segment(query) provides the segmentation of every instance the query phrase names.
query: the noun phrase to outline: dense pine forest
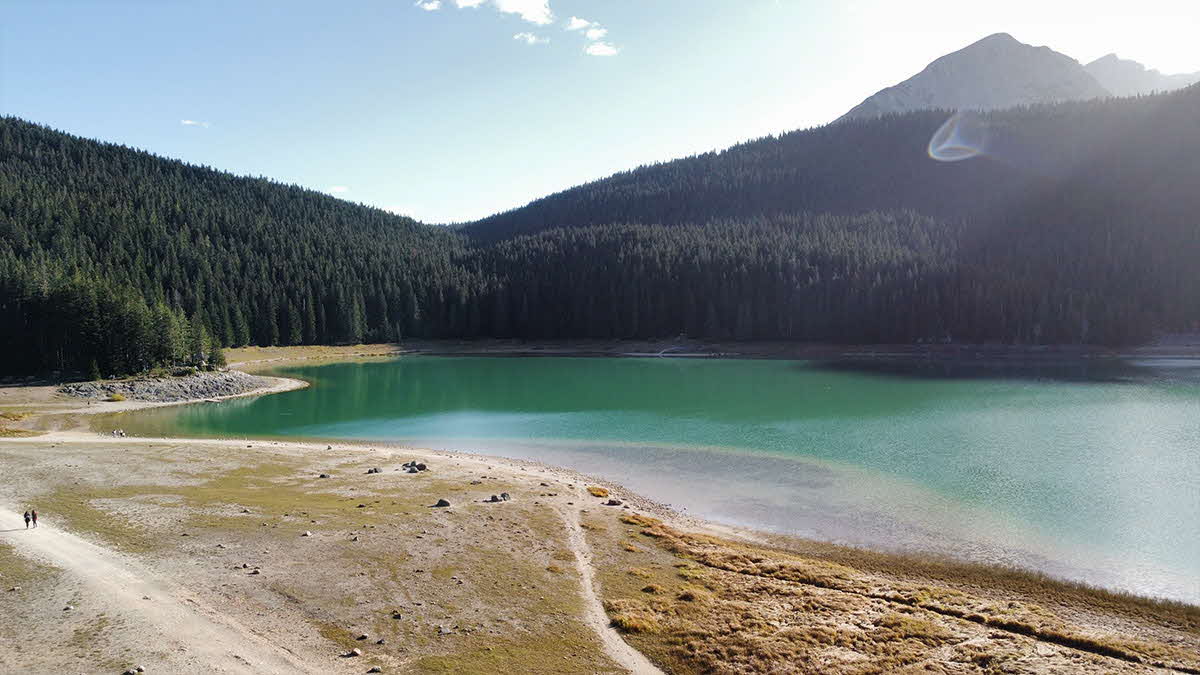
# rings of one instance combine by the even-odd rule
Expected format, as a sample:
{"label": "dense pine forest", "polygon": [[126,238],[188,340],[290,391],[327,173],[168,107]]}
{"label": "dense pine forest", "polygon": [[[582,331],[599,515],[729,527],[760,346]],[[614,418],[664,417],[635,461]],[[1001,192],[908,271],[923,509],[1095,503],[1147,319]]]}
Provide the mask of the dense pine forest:
{"label": "dense pine forest", "polygon": [[408,337],[628,338],[687,336],[716,339],[776,339],[857,343],[929,341],[1128,344],[1150,339],[1157,331],[1200,330],[1200,86],[1169,95],[1027,108],[984,115],[990,136],[988,156],[949,165],[928,159],[925,144],[949,114],[928,112],[836,124],[617,175],[459,229],[430,226],[298,187],[232,175],[64,134],[14,118],[0,118],[0,373],[60,371],[115,375],[166,365],[204,362],[222,346],[394,341]]}

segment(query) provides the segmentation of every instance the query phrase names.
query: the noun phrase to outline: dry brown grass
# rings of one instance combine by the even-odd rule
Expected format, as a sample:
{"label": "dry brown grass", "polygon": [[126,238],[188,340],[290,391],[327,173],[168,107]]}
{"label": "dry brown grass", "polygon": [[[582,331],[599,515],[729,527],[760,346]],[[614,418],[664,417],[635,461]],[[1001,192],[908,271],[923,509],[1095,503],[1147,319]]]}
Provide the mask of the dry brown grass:
{"label": "dry brown grass", "polygon": [[[1130,635],[1121,623],[1075,624],[1080,615],[1060,606],[1031,601],[1036,595],[980,593],[963,584],[942,584],[917,574],[910,578],[860,569],[847,557],[824,561],[772,548],[751,546],[676,530],[655,519],[634,513],[615,516],[627,530],[594,534],[597,550],[610,550],[608,564],[619,564],[624,535],[640,534],[650,543],[643,566],[601,576],[608,614],[631,642],[670,672],[804,673],[884,673],[910,669],[997,671],[1020,665],[1015,672],[1058,670],[1065,672],[1133,672],[1151,665],[1189,672],[1200,667],[1200,633],[1166,615],[1170,627],[1143,624]],[[1176,638],[1177,644],[1151,637],[1159,629]]]}
{"label": "dry brown grass", "polygon": [[610,494],[609,490],[602,487],[592,486],[587,488],[588,493],[594,497],[601,498],[608,498]]}

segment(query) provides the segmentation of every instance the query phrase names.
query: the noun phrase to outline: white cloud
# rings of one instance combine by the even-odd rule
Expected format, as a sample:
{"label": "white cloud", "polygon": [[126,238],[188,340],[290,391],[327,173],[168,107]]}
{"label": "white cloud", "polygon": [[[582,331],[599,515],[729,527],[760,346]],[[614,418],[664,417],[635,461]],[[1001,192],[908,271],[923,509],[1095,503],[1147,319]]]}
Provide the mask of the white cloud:
{"label": "white cloud", "polygon": [[[550,0],[452,0],[456,8],[478,8],[488,5],[500,13],[515,14],[525,21],[541,26],[549,25],[554,22],[554,14],[550,6]],[[564,23],[565,30],[581,32],[589,43],[585,48],[585,53],[595,56],[612,56],[619,53],[621,49],[606,41],[610,31],[597,22],[571,15]],[[545,44],[551,41],[547,37],[526,31],[513,34],[513,39],[529,45]],[[444,3],[451,0],[416,0],[416,6],[429,11],[440,9]]]}
{"label": "white cloud", "polygon": [[571,31],[581,30],[589,27],[593,25],[593,22],[577,17],[573,16],[568,19],[566,26],[566,30]]}
{"label": "white cloud", "polygon": [[490,0],[500,12],[516,14],[526,21],[540,25],[547,25],[553,22],[553,14],[549,6],[549,0]]}
{"label": "white cloud", "polygon": [[346,186],[342,186],[332,186],[326,191],[332,194],[342,194],[348,192],[349,188]]}
{"label": "white cloud", "polygon": [[602,27],[600,23],[575,16],[571,16],[565,23],[565,31],[580,31],[590,43],[585,48],[585,53],[594,56],[615,56],[621,50],[610,43],[604,41],[609,32],[607,28]]}
{"label": "white cloud", "polygon": [[549,38],[539,36],[530,32],[523,32],[513,35],[514,40],[521,41],[529,45],[545,44],[549,42]]}
{"label": "white cloud", "polygon": [[[519,15],[523,20],[540,25],[547,25],[553,22],[553,13],[549,6],[549,0],[454,0],[455,6],[459,8],[478,8],[489,2],[500,12]],[[428,2],[437,2],[440,7],[441,0],[428,0]]]}
{"label": "white cloud", "polygon": [[210,123],[205,121],[199,121],[187,119],[180,120],[180,124],[184,126],[189,126],[206,128],[210,128]]}
{"label": "white cloud", "polygon": [[605,42],[593,42],[584,49],[585,53],[592,56],[614,56],[619,54],[620,50],[612,44]]}

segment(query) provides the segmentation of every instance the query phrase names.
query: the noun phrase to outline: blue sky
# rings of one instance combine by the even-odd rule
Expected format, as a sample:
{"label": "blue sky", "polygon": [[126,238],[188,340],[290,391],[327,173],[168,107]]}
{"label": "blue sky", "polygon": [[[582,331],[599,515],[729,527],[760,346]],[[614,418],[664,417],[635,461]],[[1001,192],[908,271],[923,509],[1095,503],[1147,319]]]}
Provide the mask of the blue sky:
{"label": "blue sky", "polygon": [[117,142],[216,168],[296,183],[436,223],[474,219],[615,171],[720,147],[762,135],[826,123],[877,90],[914,74],[935,58],[994,32],[1009,32],[1026,43],[1045,44],[1085,62],[1113,51],[1166,72],[1200,71],[1194,31],[1200,24],[1200,2],[1006,2],[855,0],[824,2],[789,0],[356,0],[337,3],[307,1],[5,0],[0,18],[0,111],[87,137]]}

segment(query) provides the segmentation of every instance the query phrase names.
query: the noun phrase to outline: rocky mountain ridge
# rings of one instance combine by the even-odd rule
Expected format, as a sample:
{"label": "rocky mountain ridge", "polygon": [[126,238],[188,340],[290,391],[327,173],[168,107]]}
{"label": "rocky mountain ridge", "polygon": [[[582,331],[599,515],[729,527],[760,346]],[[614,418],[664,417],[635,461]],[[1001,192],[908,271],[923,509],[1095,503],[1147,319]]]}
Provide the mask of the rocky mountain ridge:
{"label": "rocky mountain ridge", "polygon": [[1200,73],[1185,75],[1164,75],[1133,61],[1123,60],[1111,54],[1084,66],[1074,59],[1044,46],[1036,47],[1023,43],[1006,33],[997,33],[937,59],[914,77],[875,93],[837,120],[873,118],[888,114],[934,109],[992,110],[1027,105],[1134,95],[1178,89],[1200,80]]}

